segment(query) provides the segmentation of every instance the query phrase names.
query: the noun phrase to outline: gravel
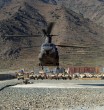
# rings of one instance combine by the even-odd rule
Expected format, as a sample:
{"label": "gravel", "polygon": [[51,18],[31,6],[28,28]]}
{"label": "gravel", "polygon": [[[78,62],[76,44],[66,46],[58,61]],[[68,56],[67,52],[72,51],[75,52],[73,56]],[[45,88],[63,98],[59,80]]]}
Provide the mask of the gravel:
{"label": "gravel", "polygon": [[[9,87],[2,89],[0,92],[0,110],[104,110],[104,88],[69,88],[71,89],[67,88],[20,88]],[[5,81],[0,83],[0,88],[2,88],[5,84],[10,85],[10,84],[14,85],[20,82],[21,84],[21,81],[13,80],[9,80],[11,81]],[[60,82],[66,83],[67,82],[72,83],[76,83],[79,81],[71,81],[67,80],[66,82],[61,80],[59,81],[52,80],[48,83],[61,83]],[[35,81],[34,83],[43,82],[45,81]],[[47,81],[44,82],[47,83],[49,82]],[[101,84],[102,82],[103,81],[99,82]],[[86,81],[85,81],[86,83],[88,82]],[[80,80],[79,82],[81,83]]]}
{"label": "gravel", "polygon": [[0,81],[0,91],[1,91],[6,88],[12,86],[16,85],[21,83],[21,81],[16,80],[18,79],[14,79],[12,80]]}

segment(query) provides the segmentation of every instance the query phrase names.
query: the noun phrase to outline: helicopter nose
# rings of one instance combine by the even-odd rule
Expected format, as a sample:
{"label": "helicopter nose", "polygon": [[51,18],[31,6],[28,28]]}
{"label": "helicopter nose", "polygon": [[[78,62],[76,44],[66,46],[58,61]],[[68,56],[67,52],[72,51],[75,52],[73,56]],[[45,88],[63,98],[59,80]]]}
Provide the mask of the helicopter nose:
{"label": "helicopter nose", "polygon": [[46,51],[49,51],[53,49],[51,47],[47,47],[43,49]]}

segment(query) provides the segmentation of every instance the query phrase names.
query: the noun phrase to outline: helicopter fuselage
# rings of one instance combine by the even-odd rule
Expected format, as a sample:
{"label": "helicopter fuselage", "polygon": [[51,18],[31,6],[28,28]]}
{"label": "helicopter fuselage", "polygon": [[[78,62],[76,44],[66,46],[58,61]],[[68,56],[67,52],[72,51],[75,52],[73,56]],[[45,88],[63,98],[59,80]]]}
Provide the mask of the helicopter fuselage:
{"label": "helicopter fuselage", "polygon": [[45,43],[42,44],[39,56],[40,64],[42,66],[59,66],[59,58],[58,51],[56,47],[53,43],[47,43],[49,42]]}

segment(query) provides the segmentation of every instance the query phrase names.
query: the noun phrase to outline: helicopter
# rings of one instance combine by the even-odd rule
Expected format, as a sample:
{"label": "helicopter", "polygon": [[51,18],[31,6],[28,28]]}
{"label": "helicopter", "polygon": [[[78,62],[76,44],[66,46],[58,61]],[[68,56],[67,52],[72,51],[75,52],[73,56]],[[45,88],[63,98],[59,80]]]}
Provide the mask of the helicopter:
{"label": "helicopter", "polygon": [[58,68],[59,64],[59,57],[58,50],[55,44],[52,43],[52,36],[57,36],[55,35],[50,34],[54,25],[54,24],[55,23],[51,22],[45,31],[45,29],[42,29],[42,30],[44,34],[45,37],[46,35],[45,42],[42,44],[41,49],[39,54],[39,58],[40,64],[39,65],[43,67],[44,66],[57,66]]}
{"label": "helicopter", "polygon": [[82,46],[72,45],[56,45],[53,43],[52,42],[52,38],[53,36],[57,36],[59,35],[55,35],[51,34],[51,32],[54,26],[54,22],[51,22],[51,24],[50,22],[47,28],[48,29],[42,29],[43,33],[46,38],[45,37],[45,42],[41,45],[41,49],[38,57],[40,62],[39,65],[40,67],[41,65],[43,70],[43,66],[57,66],[58,69],[59,67],[59,55],[58,51],[57,46],[60,47],[65,47],[80,48],[88,48],[86,46]]}
{"label": "helicopter", "polygon": [[59,66],[59,55],[58,51],[57,46],[61,47],[65,47],[80,48],[87,48],[85,46],[81,46],[71,45],[67,46],[69,45],[56,45],[53,43],[52,42],[52,37],[54,36],[58,36],[56,35],[52,35],[51,32],[54,26],[54,22],[50,22],[46,29],[42,29],[43,35],[29,35],[31,36],[23,35],[5,35],[5,37],[35,37],[42,36],[46,37],[44,42],[41,46],[40,52],[38,57],[39,59],[39,66],[41,66],[42,67],[42,71],[43,70],[43,66],[57,66],[58,69]]}

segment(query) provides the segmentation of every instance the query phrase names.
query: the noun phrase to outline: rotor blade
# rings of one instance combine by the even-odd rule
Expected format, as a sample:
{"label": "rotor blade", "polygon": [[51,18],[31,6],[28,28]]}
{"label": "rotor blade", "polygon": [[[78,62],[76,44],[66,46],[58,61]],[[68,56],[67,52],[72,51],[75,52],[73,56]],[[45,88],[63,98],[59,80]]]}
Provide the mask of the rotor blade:
{"label": "rotor blade", "polygon": [[47,33],[45,29],[42,29],[42,30],[45,36],[46,34],[47,36]]}
{"label": "rotor blade", "polygon": [[54,22],[51,22],[47,28],[47,33],[49,36],[51,32],[54,25]]}
{"label": "rotor blade", "polygon": [[41,35],[2,35],[2,37],[41,37]]}
{"label": "rotor blade", "polygon": [[30,48],[37,47],[41,47],[39,46],[29,46],[27,47],[19,47],[22,49]]}
{"label": "rotor blade", "polygon": [[57,46],[62,47],[66,47],[79,48],[89,48],[87,46],[83,46],[73,45],[55,45]]}
{"label": "rotor blade", "polygon": [[52,34],[49,36],[59,36],[57,35],[52,35]]}

